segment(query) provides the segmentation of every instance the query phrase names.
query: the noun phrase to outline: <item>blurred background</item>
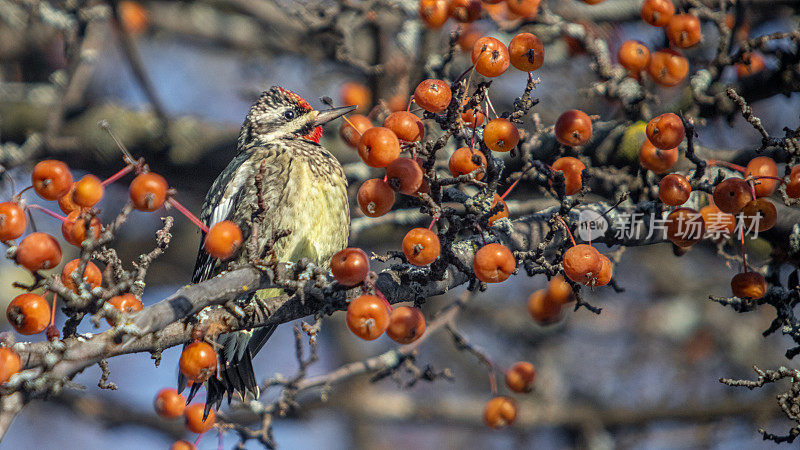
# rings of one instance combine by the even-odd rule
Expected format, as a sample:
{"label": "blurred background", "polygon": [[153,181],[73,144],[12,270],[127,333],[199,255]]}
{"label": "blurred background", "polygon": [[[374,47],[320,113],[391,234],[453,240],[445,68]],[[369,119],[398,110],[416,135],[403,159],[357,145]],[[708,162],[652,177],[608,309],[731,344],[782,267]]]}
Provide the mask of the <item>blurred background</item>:
{"label": "blurred background", "polygon": [[[585,295],[589,302],[602,308],[602,314],[569,310],[558,324],[543,327],[531,321],[526,308],[528,294],[547,285],[544,277],[519,275],[474,297],[457,320],[458,328],[502,369],[520,360],[532,362],[538,370],[535,392],[517,397],[521,413],[516,425],[500,432],[484,427],[481,417],[484,402],[491,397],[486,368],[469,354],[456,351],[448,334],[433,335],[421,346],[418,364],[452,372],[452,381],[420,382],[405,390],[388,378],[372,384],[367,375],[333,387],[325,403],[315,394],[301,398],[302,409],[274,422],[275,441],[284,448],[704,448],[733,449],[774,447],[761,441],[759,426],[780,433],[792,425],[781,415],[774,398],[778,385],[752,391],[727,387],[717,381],[722,377],[755,378],[752,367],[773,368],[792,363],[783,356],[791,341],[779,335],[760,336],[775,316],[769,307],[743,315],[708,300],[708,295],[729,295],[729,279],[738,270],[717,256],[715,246],[698,246],[678,260],[668,244],[626,250],[614,273],[622,294],[605,287]],[[28,185],[32,163],[47,156],[65,160],[79,177],[85,171],[105,178],[123,166],[121,154],[96,123],[105,119],[135,155],[145,157],[152,170],[164,175],[185,205],[197,212],[209,185],[234,154],[239,125],[260,91],[277,84],[299,93],[320,109],[324,95],[341,104],[344,83],[355,82],[369,87],[374,118],[393,97],[408,98],[409,91],[421,78],[425,64],[439,64],[455,25],[450,21],[440,30],[426,30],[416,17],[417,1],[310,2],[233,0],[112,2],[45,1],[0,1],[0,160],[17,187]],[[177,438],[195,439],[179,423],[157,418],[151,404],[158,390],[175,385],[178,348],[166,350],[158,368],[146,354],[127,355],[109,360],[115,391],[97,389],[100,369],[91,367],[74,380],[85,387],[47,402],[35,401],[23,410],[2,442],[2,448],[168,448]],[[620,114],[619,106],[584,91],[594,77],[589,58],[565,38],[545,38],[546,55],[534,96],[541,101],[534,109],[548,125],[564,110],[577,107],[606,119]],[[627,39],[639,39],[652,48],[663,45],[663,33],[640,22],[640,1],[608,0],[594,8],[573,0],[543,1],[544,5],[571,21],[585,23],[606,42],[612,53]],[[199,241],[198,229],[177,215],[172,246],[152,267],[143,301],[148,306],[189,282]],[[383,353],[397,345],[386,337],[368,343],[351,336],[340,313],[323,321],[318,361],[309,375],[324,374],[348,362]],[[720,149],[740,150],[759,146],[760,136],[737,117],[712,117],[698,129],[702,145]],[[297,370],[291,324],[282,325],[254,362],[258,376],[291,375]],[[751,36],[797,28],[798,1],[756,2],[746,15]],[[153,245],[160,215],[135,212],[116,238],[115,245],[126,262]],[[800,110],[800,95],[766,97],[752,105],[769,132],[796,125]],[[404,226],[366,226],[350,242],[369,251],[398,250]],[[489,93],[497,110],[508,109],[525,86],[525,73],[510,71],[495,81]],[[16,293],[10,283],[30,275],[4,259],[0,264],[0,300],[4,307]],[[326,129],[323,144],[345,164],[357,162],[359,156],[338,138],[338,122]],[[112,219],[128,196],[125,181],[108,188],[101,218]],[[237,435],[209,433],[198,443],[199,448],[234,447]],[[422,306],[428,317],[463,292],[457,289]],[[699,59],[713,55],[714,29],[708,28],[703,48],[692,50]],[[665,105],[679,101],[685,87],[656,90]],[[470,27],[509,40],[493,21],[484,19]],[[60,237],[58,221],[37,216],[36,227]],[[521,186],[510,199],[520,201],[543,196],[540,191]],[[761,240],[750,247],[756,263],[769,255],[769,244]],[[452,65],[456,74],[469,66],[469,57],[457,48]],[[11,197],[13,186],[6,177],[0,186],[3,200]],[[86,322],[80,332],[95,332],[90,323]],[[365,220],[356,206],[353,220]],[[70,246],[65,262],[78,253]],[[375,17],[364,19],[377,4]]]}

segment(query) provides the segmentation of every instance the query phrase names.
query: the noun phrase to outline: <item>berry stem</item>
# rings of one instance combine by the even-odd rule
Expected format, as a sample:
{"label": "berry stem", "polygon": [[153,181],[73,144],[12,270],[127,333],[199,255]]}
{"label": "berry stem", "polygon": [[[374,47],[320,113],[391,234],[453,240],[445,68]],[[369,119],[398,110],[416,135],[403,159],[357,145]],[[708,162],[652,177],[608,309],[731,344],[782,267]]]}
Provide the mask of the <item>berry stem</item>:
{"label": "berry stem", "polygon": [[760,176],[752,176],[753,180],[768,179],[775,180],[779,182],[779,184],[783,184],[787,181],[783,178],[774,176],[762,175]]}
{"label": "berry stem", "polygon": [[55,317],[57,304],[58,294],[54,293],[50,321],[50,326],[54,326],[56,324],[54,323]]}
{"label": "berry stem", "polygon": [[707,166],[717,166],[729,168],[729,169],[739,171],[737,172],[745,173],[747,169],[745,167],[738,165],[725,161],[711,159],[707,161]]}
{"label": "berry stem", "polygon": [[26,207],[30,209],[35,209],[40,211],[52,217],[57,219],[62,222],[66,221],[66,217],[60,215],[48,209],[36,204],[30,204]]}
{"label": "berry stem", "polygon": [[414,95],[412,94],[409,99],[408,105],[407,107],[407,111],[405,112],[410,112],[411,106],[414,101]]}
{"label": "berry stem", "polygon": [[520,175],[520,176],[500,197],[501,200],[504,200],[506,196],[510,194],[511,192],[522,179],[527,172],[531,170],[534,166],[532,164],[528,169],[524,170]]}
{"label": "berry stem", "polygon": [[115,133],[111,130],[110,126],[106,120],[102,120],[99,124],[100,127],[107,132],[123,154],[123,158],[126,163],[130,165],[135,165],[136,161],[125,145],[119,140]]}
{"label": "berry stem", "polygon": [[393,311],[393,308],[391,304],[381,291],[375,286],[374,287],[373,285],[376,296],[380,298],[385,304],[389,311],[389,312]]}
{"label": "berry stem", "polygon": [[173,197],[169,197],[167,202],[174,207],[185,216],[205,233],[209,233],[209,227],[201,221],[193,214]]}
{"label": "berry stem", "polygon": [[116,181],[121,178],[125,175],[133,170],[134,166],[130,164],[119,171],[105,180],[100,183],[104,186],[106,186]]}
{"label": "berry stem", "polygon": [[431,230],[433,226],[439,218],[437,214],[436,216],[433,216],[432,220],[428,227],[428,230]]}
{"label": "berry stem", "polygon": [[559,216],[555,216],[556,219],[562,224],[568,235],[571,241],[573,246],[577,245],[573,235],[570,230],[565,221]]}

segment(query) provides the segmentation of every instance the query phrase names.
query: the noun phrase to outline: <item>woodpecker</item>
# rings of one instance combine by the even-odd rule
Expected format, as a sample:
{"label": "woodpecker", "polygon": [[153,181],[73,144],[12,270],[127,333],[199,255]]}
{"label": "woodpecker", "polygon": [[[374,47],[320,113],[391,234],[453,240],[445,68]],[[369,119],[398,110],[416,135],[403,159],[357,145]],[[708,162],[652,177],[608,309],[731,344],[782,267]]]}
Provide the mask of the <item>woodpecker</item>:
{"label": "woodpecker", "polygon": [[[262,94],[249,110],[239,134],[237,154],[214,182],[203,203],[200,219],[210,227],[223,220],[232,220],[243,232],[243,242],[247,242],[251,231],[246,224],[259,210],[259,201],[266,203],[268,221],[258,228],[258,255],[263,254],[268,241],[276,230],[290,230],[290,234],[276,242],[273,249],[280,262],[295,262],[306,257],[324,269],[328,267],[331,256],[346,246],[349,231],[350,219],[346,179],[339,161],[319,143],[324,124],[354,110],[355,106],[316,111],[298,94],[275,85]],[[218,408],[226,394],[229,402],[235,392],[243,398],[250,392],[256,399],[259,393],[251,359],[264,345],[274,331],[276,325],[224,334],[218,337],[218,371],[206,383],[207,392],[205,414],[213,407]],[[229,267],[249,263],[247,252],[241,250],[228,261],[220,261],[207,254],[200,246],[192,280],[196,283],[212,278]],[[237,299],[241,303],[280,295],[281,289],[264,289]],[[263,175],[262,192],[258,193],[254,177],[259,173]],[[179,392],[186,387],[186,378],[179,373]],[[189,400],[195,395],[200,386],[196,382],[190,391]]]}

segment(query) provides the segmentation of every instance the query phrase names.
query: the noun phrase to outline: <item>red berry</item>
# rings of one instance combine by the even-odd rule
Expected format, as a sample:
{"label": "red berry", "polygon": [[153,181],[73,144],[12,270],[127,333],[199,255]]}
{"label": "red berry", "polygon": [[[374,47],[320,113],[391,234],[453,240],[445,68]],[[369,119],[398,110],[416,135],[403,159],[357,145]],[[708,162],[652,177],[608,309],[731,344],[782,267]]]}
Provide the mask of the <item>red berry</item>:
{"label": "red berry", "polygon": [[778,180],[766,178],[757,178],[762,176],[777,177],[778,172],[776,164],[771,157],[760,156],[753,159],[748,163],[744,176],[746,178],[751,176],[756,177],[754,188],[757,197],[768,197],[772,195],[776,189],[778,184]]}
{"label": "red berry", "polygon": [[476,170],[480,167],[484,168],[484,173],[479,173],[474,176],[476,180],[484,179],[487,162],[486,158],[481,151],[467,147],[461,147],[454,152],[450,157],[448,165],[451,176],[456,177],[468,174]]}
{"label": "red berry", "polygon": [[701,214],[694,210],[689,208],[677,208],[667,216],[667,225],[666,234],[668,239],[677,246],[683,248],[689,247],[703,238],[705,227]]}
{"label": "red berry", "polygon": [[585,168],[585,166],[579,159],[572,157],[561,157],[554,162],[552,166],[553,171],[561,171],[564,177],[565,191],[565,195],[573,195],[579,192],[582,187],[582,172]]}
{"label": "red berry", "polygon": [[642,6],[641,12],[641,16],[644,21],[649,24],[658,27],[665,27],[670,21],[674,14],[674,6],[670,0],[645,0]]}
{"label": "red berry", "polygon": [[[132,293],[126,293],[121,295],[115,296],[109,299],[106,303],[114,308],[127,314],[140,311],[143,309],[143,302]],[[109,325],[114,326],[114,324],[110,318],[106,318]]]}
{"label": "red berry", "polygon": [[16,262],[31,271],[44,270],[55,268],[61,261],[62,253],[60,246],[56,240],[48,234],[40,232],[36,232],[27,236],[20,242],[15,255]]}
{"label": "red berry", "polygon": [[0,350],[0,384],[5,384],[14,374],[19,373],[22,366],[20,357],[16,352],[11,349],[3,346]]}
{"label": "red berry", "polygon": [[163,388],[157,395],[154,400],[154,407],[157,414],[162,417],[169,418],[174,418],[183,415],[184,409],[185,409],[186,399],[173,388]]}
{"label": "red berry", "polygon": [[488,36],[478,39],[475,43],[472,53],[472,60],[476,71],[482,75],[488,77],[495,77],[500,75],[506,71],[510,63],[510,59],[509,52],[505,44],[494,38]]}
{"label": "red berry", "polygon": [[169,188],[167,181],[162,176],[152,172],[138,174],[130,184],[129,193],[134,209],[151,212],[161,207],[165,202],[167,198],[167,192]]}
{"label": "red berry", "polygon": [[639,160],[642,167],[659,174],[669,171],[679,159],[680,154],[677,148],[665,149],[660,149],[654,146],[650,141],[646,139],[641,146],[639,153]]}
{"label": "red berry", "polygon": [[212,226],[206,236],[204,242],[204,249],[210,255],[216,258],[224,260],[233,256],[239,248],[243,239],[240,228],[235,223],[226,220],[217,223]]}
{"label": "red berry", "polygon": [[524,393],[530,392],[533,388],[536,372],[534,366],[528,362],[520,361],[511,366],[505,375],[506,384],[513,392]]}
{"label": "red berry", "polygon": [[56,200],[67,193],[70,189],[73,182],[73,178],[68,166],[63,162],[55,160],[45,160],[36,164],[32,173],[32,182],[34,189],[39,196],[47,200]]}
{"label": "red berry", "polygon": [[365,116],[357,114],[349,115],[347,120],[342,121],[339,132],[342,139],[352,148],[357,148],[358,143],[362,135],[365,131],[373,126],[369,118]]}
{"label": "red berry", "polygon": [[545,325],[553,323],[560,319],[562,310],[562,304],[553,300],[547,295],[547,291],[541,288],[530,295],[528,301],[528,309],[529,313],[534,320],[541,325]]}
{"label": "red berry", "polygon": [[364,281],[369,272],[369,259],[366,253],[359,248],[347,248],[338,252],[331,258],[330,267],[334,277],[338,283],[347,286],[354,286]]}
{"label": "red berry", "polygon": [[218,359],[216,351],[207,343],[201,341],[197,341],[188,345],[184,348],[179,361],[179,367],[181,372],[188,378],[196,382],[204,382],[210,378],[216,372]]}
{"label": "red berry", "polygon": [[419,308],[405,306],[401,306],[396,308],[391,312],[388,327],[385,333],[393,340],[401,344],[408,344],[417,340],[424,334],[426,325],[424,316]]}
{"label": "red berry", "polygon": [[688,60],[679,53],[670,49],[663,49],[652,54],[647,68],[647,72],[657,84],[668,87],[676,86],[687,77],[689,68]]}
{"label": "red berry", "polygon": [[670,174],[661,179],[659,184],[659,188],[658,192],[659,198],[664,204],[672,206],[677,206],[681,205],[687,201],[692,191],[691,186],[688,180],[685,176],[678,174]]}
{"label": "red berry", "polygon": [[30,335],[37,334],[45,330],[50,322],[51,310],[49,305],[43,296],[31,293],[24,293],[14,298],[9,304],[7,310],[7,319],[17,332],[24,335]]}
{"label": "red berry", "polygon": [[386,175],[389,186],[404,194],[411,195],[415,194],[421,186],[424,179],[424,175],[421,167],[413,158],[397,158],[386,167]]}
{"label": "red berry", "polygon": [[391,113],[385,120],[383,126],[393,131],[401,141],[414,142],[421,141],[424,136],[424,126],[420,118],[410,112],[402,111]]}
{"label": "red berry", "polygon": [[216,424],[216,415],[213,408],[210,409],[208,415],[205,420],[203,419],[204,413],[204,405],[201,403],[194,403],[187,406],[184,411],[185,426],[191,431],[199,434],[204,433],[211,429]]}
{"label": "red berry", "polygon": [[649,122],[646,127],[646,134],[649,141],[656,147],[662,149],[669,149],[677,147],[682,141],[685,135],[685,131],[683,123],[679,117],[672,113],[667,113],[656,117]]}
{"label": "red berry", "polygon": [[438,236],[430,230],[423,228],[414,228],[407,233],[402,242],[403,251],[410,264],[418,266],[425,266],[435,261],[438,257],[440,253],[440,242]]}
{"label": "red berry", "polygon": [[[78,294],[78,287],[73,280],[72,274],[78,271],[81,260],[79,259],[73,259],[66,264],[62,271],[60,279],[62,284],[69,289]],[[102,281],[102,275],[100,270],[93,262],[88,261],[84,273],[80,278],[82,282],[88,284],[88,289],[90,290],[101,285]]]}
{"label": "red berry", "polygon": [[585,144],[591,138],[593,129],[591,120],[587,114],[579,110],[568,110],[559,117],[555,125],[555,134],[557,139],[561,144],[569,146],[579,146]]}
{"label": "red berry", "polygon": [[387,166],[399,157],[400,153],[400,144],[398,139],[394,132],[388,128],[382,127],[373,127],[364,132],[358,144],[358,153],[364,163],[371,167],[382,168]]}
{"label": "red berry", "polygon": [[733,293],[736,297],[743,298],[757,299],[761,298],[766,294],[767,286],[766,282],[763,276],[755,272],[743,272],[735,275],[731,281],[731,288]]}
{"label": "red berry", "polygon": [[27,221],[24,211],[16,202],[2,202],[0,205],[0,241],[7,241],[15,239],[21,236],[26,229]]}
{"label": "red berry", "polygon": [[697,16],[690,14],[679,14],[672,17],[665,29],[666,35],[672,44],[679,48],[686,48],[694,46],[701,41],[702,37],[700,20]]}
{"label": "red berry", "polygon": [[515,421],[517,414],[517,404],[511,397],[493,397],[486,403],[484,411],[484,423],[489,427],[495,429],[500,429],[509,426]]}
{"label": "red berry", "polygon": [[516,259],[511,251],[504,245],[497,243],[490,243],[479,249],[475,254],[473,262],[473,270],[477,278],[481,281],[488,283],[497,283],[507,280],[516,268]]}
{"label": "red berry", "polygon": [[620,64],[629,71],[637,73],[645,69],[649,63],[650,59],[650,51],[642,42],[634,40],[628,40],[623,43],[618,51],[617,57]]}
{"label": "red berry", "polygon": [[520,138],[519,131],[515,125],[507,119],[503,118],[497,118],[488,122],[484,128],[483,139],[485,143],[491,150],[499,152],[508,152],[517,146]]}
{"label": "red berry", "polygon": [[714,202],[721,211],[731,214],[738,214],[751,199],[752,201],[752,195],[749,184],[743,178],[727,178],[721,182],[714,188],[713,195]]}
{"label": "red berry", "polygon": [[347,308],[346,321],[348,326],[353,333],[364,340],[372,340],[376,339],[382,335],[389,325],[390,320],[390,316],[386,302],[382,299],[372,295],[362,295],[350,301]]}
{"label": "red berry", "polygon": [[414,101],[421,107],[427,111],[434,113],[438,113],[444,111],[449,105],[451,101],[451,89],[444,81],[436,79],[429,79],[421,82],[414,91]]}
{"label": "red berry", "polygon": [[357,201],[363,213],[369,217],[378,217],[383,215],[390,211],[395,201],[395,193],[389,185],[381,179],[371,179],[364,182],[359,189],[357,195]]}
{"label": "red berry", "polygon": [[[90,238],[88,229],[92,229],[92,234],[91,238],[96,239],[99,237],[102,231],[102,226],[99,220],[95,216],[90,219],[88,215],[82,219],[80,210],[75,210],[67,214],[66,218],[62,223],[62,235],[67,242],[73,245],[80,247],[85,240]],[[87,227],[87,220],[90,225]]]}
{"label": "red berry", "polygon": [[592,280],[598,276],[602,267],[602,259],[599,252],[593,247],[587,244],[578,244],[567,249],[563,256],[562,265],[566,276],[574,282],[588,285],[592,283]]}
{"label": "red berry", "polygon": [[102,199],[104,192],[104,187],[100,179],[94,175],[88,174],[75,183],[72,193],[72,201],[81,207],[92,207]]}

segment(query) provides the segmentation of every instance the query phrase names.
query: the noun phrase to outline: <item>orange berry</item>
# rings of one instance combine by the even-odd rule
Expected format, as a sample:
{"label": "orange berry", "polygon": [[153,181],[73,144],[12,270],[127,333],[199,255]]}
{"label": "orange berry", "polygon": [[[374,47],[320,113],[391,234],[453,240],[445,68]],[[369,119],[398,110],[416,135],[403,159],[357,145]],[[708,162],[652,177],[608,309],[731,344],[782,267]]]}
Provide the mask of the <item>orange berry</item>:
{"label": "orange berry", "polygon": [[731,281],[731,288],[733,293],[736,297],[743,298],[758,299],[763,297],[767,290],[767,285],[763,276],[755,272],[743,272],[735,275]]}
{"label": "orange berry", "polygon": [[[540,39],[532,33],[520,33],[514,36],[509,44],[508,48],[511,64],[518,69],[527,72],[535,71],[542,66],[544,58],[544,48]],[[510,0],[509,4],[515,2],[515,0]],[[536,0],[537,5],[538,7],[538,0]]]}
{"label": "orange berry", "polygon": [[513,398],[501,396],[493,398],[486,403],[483,416],[484,422],[488,427],[495,429],[500,429],[508,426],[512,424],[516,418],[517,412],[517,405]]}
{"label": "orange berry", "polygon": [[17,332],[24,335],[30,335],[37,334],[45,330],[50,322],[51,309],[48,303],[43,296],[31,293],[24,293],[14,298],[9,304],[7,310],[7,319]]}
{"label": "orange berry", "polygon": [[679,14],[673,16],[665,28],[666,35],[672,44],[679,48],[686,48],[694,46],[701,41],[702,37],[700,20],[697,16],[690,14]]}
{"label": "orange berry", "polygon": [[372,100],[372,95],[370,90],[365,84],[354,82],[348,82],[343,84],[340,91],[342,102],[344,106],[359,106],[355,111],[361,113],[369,110]]}
{"label": "orange berry", "polygon": [[32,182],[34,189],[39,196],[47,200],[56,200],[65,194],[69,191],[73,181],[72,175],[68,166],[63,162],[55,160],[45,160],[36,164],[32,173]]}
{"label": "orange berry", "polygon": [[404,194],[411,195],[415,194],[421,186],[424,176],[422,169],[415,159],[405,158],[398,158],[391,162],[386,168],[387,183],[393,188]]}
{"label": "orange berry", "polygon": [[[100,222],[96,217],[88,218],[80,218],[81,210],[74,210],[68,214],[66,218],[62,223],[62,235],[67,242],[73,245],[80,247],[84,241],[90,237],[88,230],[92,229],[92,238],[97,239],[100,235],[102,231],[102,226]],[[87,220],[89,225],[87,229]]]}
{"label": "orange berry", "polygon": [[656,147],[660,149],[669,149],[677,147],[683,140],[685,135],[685,131],[683,123],[677,115],[673,113],[667,113],[656,117],[649,121],[646,127],[646,134],[649,141]]}
{"label": "orange berry", "polygon": [[27,221],[24,211],[16,202],[2,202],[0,205],[0,241],[6,241],[15,239],[21,236],[26,229]]}
{"label": "orange berry", "polygon": [[721,182],[714,188],[713,195],[714,202],[721,211],[731,214],[738,214],[753,197],[749,185],[744,179],[732,177],[726,179]]}
{"label": "orange berry", "polygon": [[339,130],[340,136],[345,142],[348,145],[353,148],[357,148],[358,143],[365,131],[373,126],[369,118],[365,116],[357,114],[349,115],[347,120],[343,120]]}
{"label": "orange berry", "polygon": [[541,289],[534,292],[529,296],[528,303],[528,311],[532,318],[538,323],[542,325],[552,324],[560,319],[562,311],[562,304],[552,300],[548,296],[546,290]]}
{"label": "orange berry", "polygon": [[73,195],[75,184],[75,182],[73,182],[70,187],[69,191],[65,195],[61,196],[58,200],[59,207],[63,213],[68,214],[76,210],[82,209],[82,208],[73,201]]}
{"label": "orange berry", "polygon": [[440,253],[440,242],[438,236],[430,230],[423,228],[414,228],[407,233],[403,239],[402,244],[403,251],[410,264],[418,266],[425,266],[435,261],[438,257]]}
{"label": "orange berry", "polygon": [[338,252],[331,257],[330,268],[332,273],[337,282],[345,286],[354,286],[364,281],[369,272],[369,257],[361,248],[346,248]]}
{"label": "orange berry", "polygon": [[525,19],[532,20],[538,16],[539,5],[541,0],[507,0],[506,3],[509,12]]}
{"label": "orange berry", "polygon": [[491,243],[485,245],[476,252],[473,261],[473,270],[477,278],[481,281],[488,283],[499,283],[504,281],[509,278],[516,268],[516,259],[511,251],[504,245],[497,243]]}
{"label": "orange berry", "polygon": [[736,220],[733,215],[722,212],[714,203],[701,208],[700,213],[707,229],[711,232],[722,234],[726,231],[729,235],[733,235],[736,225]]}
{"label": "orange berry", "polygon": [[450,157],[448,165],[451,176],[456,177],[470,173],[481,167],[484,169],[484,173],[479,173],[475,175],[475,180],[480,180],[484,178],[487,162],[486,158],[481,151],[467,147],[463,147],[456,150]]}
{"label": "orange berry", "polygon": [[650,60],[650,51],[642,42],[634,40],[629,40],[622,43],[618,51],[617,57],[620,64],[629,71],[638,73],[646,68]]}
{"label": "orange berry", "polygon": [[88,174],[75,183],[72,201],[81,207],[92,207],[103,197],[104,187],[100,179],[94,175]]}
{"label": "orange berry", "polygon": [[446,22],[449,17],[449,1],[445,0],[420,0],[419,5],[419,14],[422,21],[430,28],[439,28]]}
{"label": "orange berry", "polygon": [[668,87],[676,86],[686,78],[689,69],[688,60],[679,53],[670,49],[663,49],[652,54],[647,68],[647,72],[657,84]]}
{"label": "orange berry", "polygon": [[562,264],[566,277],[575,282],[588,285],[598,276],[602,267],[602,259],[600,254],[593,246],[586,244],[579,244],[571,247],[564,252]]}
{"label": "orange berry", "polygon": [[39,270],[45,270],[54,268],[61,262],[62,252],[59,244],[51,235],[40,232],[35,232],[25,237],[18,245],[15,257],[17,263],[22,266],[33,272]]}
{"label": "orange berry", "polygon": [[494,197],[491,205],[489,210],[494,210],[495,206],[499,203],[502,205],[502,209],[488,218],[488,222],[491,227],[497,220],[509,217],[509,211],[507,206],[505,202],[500,197],[498,194],[494,194]]}
{"label": "orange berry", "polygon": [[449,16],[455,20],[462,23],[468,23],[473,22],[479,19],[481,14],[482,9],[480,0],[450,0],[449,11]]}
{"label": "orange berry", "polygon": [[388,327],[385,333],[393,340],[401,344],[408,344],[417,340],[424,334],[426,326],[425,318],[420,309],[415,307],[401,306],[396,308],[391,312]]}
{"label": "orange berry", "polygon": [[786,192],[788,197],[792,198],[796,198],[800,197],[800,165],[791,168],[789,179],[786,185]]}
{"label": "orange berry", "polygon": [[[143,304],[141,300],[132,293],[126,293],[121,295],[115,296],[109,299],[106,303],[114,308],[127,314],[140,311],[143,309]],[[110,318],[106,318],[109,325],[113,326],[115,325]]]}
{"label": "orange berry", "polygon": [[448,84],[441,80],[435,79],[429,79],[421,82],[414,91],[414,101],[421,107],[427,111],[434,113],[438,113],[444,111],[450,104],[452,95],[451,90]]}
{"label": "orange berry", "polygon": [[239,248],[242,243],[243,238],[239,226],[232,222],[227,220],[216,223],[212,226],[206,236],[204,242],[204,249],[210,255],[216,258],[224,260],[233,256]]}
{"label": "orange berry", "polygon": [[553,303],[562,304],[568,303],[574,300],[572,286],[564,280],[562,275],[559,274],[552,277],[548,284],[548,287],[546,293],[548,300]]}
{"label": "orange berry", "polygon": [[750,201],[743,207],[742,212],[744,224],[748,229],[757,225],[757,231],[762,232],[770,229],[777,223],[777,212],[776,208],[772,202],[765,198],[757,198]]}
{"label": "orange berry", "polygon": [[359,155],[366,165],[371,167],[382,168],[387,166],[399,157],[400,153],[400,144],[398,139],[394,132],[388,128],[382,127],[372,127],[363,133],[357,147]]}
{"label": "orange berry", "polygon": [[5,384],[11,377],[19,372],[22,366],[20,357],[16,352],[11,349],[3,346],[0,350],[0,384]]}
{"label": "orange berry", "polygon": [[561,157],[554,162],[552,166],[553,171],[560,171],[564,174],[565,195],[573,195],[579,192],[582,187],[582,180],[581,176],[582,172],[585,168],[585,166],[579,159],[572,157]]}
{"label": "orange berry", "polygon": [[600,254],[600,258],[602,263],[600,271],[596,278],[593,282],[593,286],[603,286],[607,285],[610,281],[613,275],[613,264],[607,256]]}
{"label": "orange berry", "polygon": [[124,0],[119,2],[119,13],[122,26],[130,33],[136,35],[146,31],[149,24],[149,13],[146,8],[136,1],[126,1]]}
{"label": "orange berry", "polygon": [[678,174],[670,174],[661,179],[659,184],[659,188],[658,192],[659,198],[664,204],[672,206],[679,206],[687,201],[691,193],[691,186],[688,180],[685,176]]}
{"label": "orange berry", "polygon": [[187,406],[184,410],[185,426],[192,432],[200,434],[208,431],[215,425],[216,419],[216,415],[213,408],[210,409],[208,415],[205,420],[203,419],[204,413],[204,405],[201,403],[194,403]]}
{"label": "orange berry", "polygon": [[677,148],[664,149],[660,149],[654,146],[650,141],[646,139],[640,148],[639,155],[639,160],[642,167],[658,174],[666,172],[672,168],[679,159],[680,153]]}
{"label": "orange berry", "polygon": [[486,116],[478,110],[476,112],[474,108],[469,108],[464,111],[461,115],[461,119],[467,126],[471,128],[475,128],[481,125],[484,121]]}
{"label": "orange berry", "polygon": [[531,363],[520,361],[511,366],[505,374],[505,378],[506,384],[513,392],[524,393],[530,392],[533,388],[536,372],[534,367]]}
{"label": "orange berry", "polygon": [[402,111],[391,113],[385,120],[383,126],[393,131],[400,140],[411,142],[421,141],[424,136],[424,126],[420,118],[410,112]]}
{"label": "orange berry", "polygon": [[166,202],[169,186],[167,182],[161,175],[152,172],[148,172],[137,175],[132,181],[129,187],[129,194],[134,207],[138,210],[150,212],[159,208]]}
{"label": "orange berry", "polygon": [[[764,176],[777,177],[778,172],[776,164],[772,158],[763,156],[759,156],[751,160],[748,164],[744,174],[745,178],[752,176],[755,177]],[[754,179],[754,188],[757,197],[768,197],[772,195],[776,189],[778,184],[778,180],[766,178]]]}
{"label": "orange berry", "polygon": [[462,51],[466,53],[470,53],[474,47],[475,42],[482,37],[483,37],[484,33],[479,29],[471,24],[463,24],[462,27],[462,31],[458,38],[457,44]]}
{"label": "orange berry", "polygon": [[405,111],[409,102],[408,96],[403,94],[398,94],[389,98],[386,103],[389,110],[393,112],[400,111]]}
{"label": "orange berry", "polygon": [[[78,292],[78,287],[73,280],[72,274],[78,271],[81,260],[79,259],[73,259],[66,264],[62,271],[60,279],[61,283],[66,287],[76,293]],[[84,283],[88,284],[88,290],[90,290],[101,285],[102,281],[102,275],[100,270],[93,262],[88,261],[84,273],[80,278]]]}
{"label": "orange berry", "polygon": [[652,26],[663,27],[667,25],[671,20],[674,14],[674,6],[670,0],[645,0],[641,9],[641,16],[644,21]]}
{"label": "orange berry", "polygon": [[677,246],[683,248],[689,247],[703,238],[705,225],[701,214],[694,210],[689,208],[677,208],[667,216],[667,222],[666,234],[668,239]]}
{"label": "orange berry", "polygon": [[364,182],[360,187],[357,194],[357,201],[363,213],[369,217],[378,217],[383,215],[390,211],[395,201],[395,193],[389,185],[381,179],[371,179]]}
{"label": "orange berry", "polygon": [[350,301],[348,305],[346,316],[346,322],[351,331],[357,336],[365,340],[374,340],[381,336],[386,330],[389,325],[390,317],[386,301],[373,295],[362,295]]}
{"label": "orange berry", "polygon": [[170,450],[197,450],[196,446],[190,442],[185,440],[181,440],[174,442],[170,448]]}
{"label": "orange berry", "polygon": [[178,393],[176,389],[170,388],[165,388],[160,390],[154,400],[154,407],[157,414],[162,417],[169,418],[174,418],[183,415],[185,407],[186,401],[185,397]]}
{"label": "orange berry", "polygon": [[579,146],[585,144],[592,137],[592,122],[588,115],[582,111],[578,110],[568,110],[559,117],[555,125],[555,135],[557,139],[561,144],[569,146]]}
{"label": "orange berry", "polygon": [[763,56],[759,53],[755,52],[746,54],[743,62],[735,64],[738,78],[745,78],[761,72],[765,67],[765,62]]}
{"label": "orange berry", "polygon": [[510,63],[509,51],[505,45],[500,41],[494,38],[486,36],[479,39],[475,42],[472,53],[472,60],[476,71],[482,75],[488,77],[495,77],[500,75],[506,71]]}
{"label": "orange berry", "polygon": [[186,377],[196,382],[205,382],[216,372],[218,359],[216,351],[207,343],[200,341],[196,341],[184,347],[179,362],[179,369]]}
{"label": "orange berry", "polygon": [[520,139],[519,131],[515,125],[507,119],[503,118],[497,118],[488,122],[484,128],[483,139],[488,148],[494,151],[501,152],[507,152],[516,147]]}

